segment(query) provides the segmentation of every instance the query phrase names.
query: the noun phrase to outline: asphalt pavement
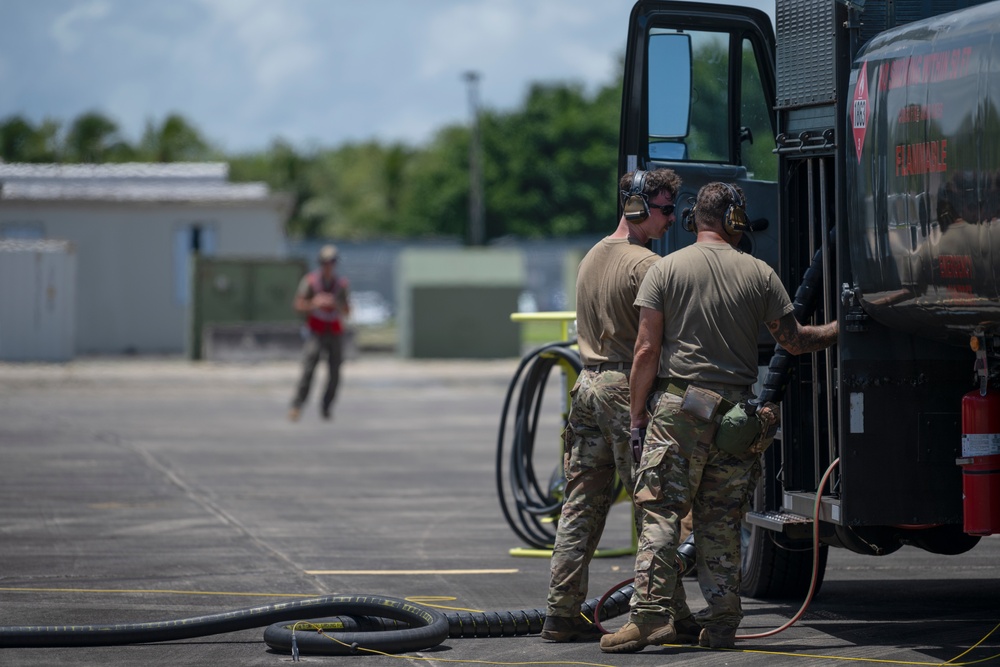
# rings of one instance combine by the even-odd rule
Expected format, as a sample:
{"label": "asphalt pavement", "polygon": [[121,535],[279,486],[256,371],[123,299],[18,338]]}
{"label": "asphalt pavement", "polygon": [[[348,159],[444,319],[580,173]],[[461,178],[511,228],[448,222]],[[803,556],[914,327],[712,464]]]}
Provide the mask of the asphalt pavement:
{"label": "asphalt pavement", "polygon": [[[0,627],[159,624],[324,596],[386,596],[425,606],[489,611],[544,609],[548,572],[547,558],[512,556],[511,549],[523,546],[501,513],[494,472],[501,409],[518,361],[413,361],[386,355],[364,355],[344,366],[341,394],[332,421],[321,421],[314,399],[296,424],[285,417],[298,370],[295,362],[248,364],[199,363],[178,359],[82,359],[63,365],[0,363]],[[594,644],[552,644],[534,635],[478,639],[449,637],[436,646],[398,656],[301,656],[303,663],[386,665],[413,663],[660,665],[890,664],[940,665],[1000,664],[1000,537],[988,537],[966,555],[938,556],[910,547],[876,559],[833,549],[819,596],[792,627],[774,636],[739,642],[731,652],[687,647],[652,647],[633,655],[604,655]],[[0,648],[0,665],[274,665],[292,662],[291,655],[267,647],[261,627],[185,639],[118,646],[61,648]],[[554,469],[558,461],[559,379],[553,374],[546,397],[536,453],[539,469]],[[763,634],[795,616],[800,601],[746,600],[742,634]],[[631,557],[596,558],[591,569],[590,594],[597,597],[631,575]],[[615,506],[601,547],[612,549],[630,544],[627,507]],[[691,603],[701,603],[697,585],[686,579]]]}

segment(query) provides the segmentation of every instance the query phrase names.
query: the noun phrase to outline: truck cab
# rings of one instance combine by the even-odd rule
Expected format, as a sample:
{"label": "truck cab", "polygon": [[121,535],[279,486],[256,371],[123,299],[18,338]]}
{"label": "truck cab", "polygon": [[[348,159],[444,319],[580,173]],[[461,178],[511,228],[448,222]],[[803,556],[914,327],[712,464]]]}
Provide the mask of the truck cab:
{"label": "truck cab", "polygon": [[[839,344],[826,351],[791,358],[762,330],[759,339],[760,391],[783,403],[780,436],[763,455],[763,474],[744,525],[743,592],[756,598],[803,595],[817,563],[820,581],[829,546],[880,557],[907,545],[946,555],[971,550],[983,535],[1000,532],[1000,438],[989,414],[1000,413],[996,371],[1000,334],[1000,74],[993,72],[1000,53],[991,36],[1000,32],[1000,6],[959,0],[776,0],[774,19],[757,9],[704,3],[638,0],[630,17],[624,75],[618,172],[668,167],[683,178],[678,211],[692,207],[699,187],[714,180],[737,184],[744,190],[753,232],[744,236],[742,249],[774,266],[794,302],[801,322],[841,321]],[[695,235],[675,224],[653,247],[663,255],[694,242]]]}

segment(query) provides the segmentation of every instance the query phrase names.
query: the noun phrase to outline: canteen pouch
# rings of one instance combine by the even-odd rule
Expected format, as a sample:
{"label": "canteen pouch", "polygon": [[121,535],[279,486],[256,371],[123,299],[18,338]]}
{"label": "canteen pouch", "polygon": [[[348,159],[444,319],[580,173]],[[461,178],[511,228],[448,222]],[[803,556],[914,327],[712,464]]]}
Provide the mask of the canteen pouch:
{"label": "canteen pouch", "polygon": [[718,449],[735,456],[745,456],[763,435],[765,430],[762,421],[755,412],[750,410],[746,402],[739,402],[723,415],[716,434],[714,443]]}

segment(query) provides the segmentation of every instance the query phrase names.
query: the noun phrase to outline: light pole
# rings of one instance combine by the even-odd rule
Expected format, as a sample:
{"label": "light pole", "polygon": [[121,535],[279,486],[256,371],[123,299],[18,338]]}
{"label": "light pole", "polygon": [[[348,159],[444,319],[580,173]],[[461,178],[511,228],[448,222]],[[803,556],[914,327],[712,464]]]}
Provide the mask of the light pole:
{"label": "light pole", "polygon": [[477,71],[468,71],[463,75],[468,85],[468,92],[471,120],[471,126],[469,156],[470,186],[469,211],[469,241],[471,246],[480,246],[485,244],[485,233],[483,187],[481,156],[481,143],[479,125],[479,113],[478,84],[480,76]]}

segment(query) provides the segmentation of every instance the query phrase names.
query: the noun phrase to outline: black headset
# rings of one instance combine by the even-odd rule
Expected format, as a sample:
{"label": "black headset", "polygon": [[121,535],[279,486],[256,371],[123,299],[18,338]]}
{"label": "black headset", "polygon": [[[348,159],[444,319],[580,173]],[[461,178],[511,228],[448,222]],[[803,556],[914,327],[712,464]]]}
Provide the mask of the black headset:
{"label": "black headset", "polygon": [[628,221],[637,223],[646,220],[650,215],[647,196],[644,192],[647,174],[645,170],[635,170],[630,189],[621,191],[623,206],[624,217]]}
{"label": "black headset", "polygon": [[682,215],[681,222],[684,229],[689,232],[696,233],[697,231],[695,220],[695,213],[696,205],[692,203],[695,200],[690,195],[687,199],[687,203],[692,204],[683,210]]}
{"label": "black headset", "polygon": [[[745,200],[738,190],[728,183],[720,182],[729,192],[732,202],[726,210],[723,216],[723,229],[730,236],[745,232],[751,231],[751,226],[745,210]],[[697,232],[695,217],[696,205],[685,209],[682,215],[682,225],[688,232]]]}
{"label": "black headset", "polygon": [[723,217],[723,225],[727,234],[732,235],[739,233],[750,231],[751,227],[745,209],[746,204],[744,199],[738,189],[727,183],[722,183],[730,193],[732,200]]}

